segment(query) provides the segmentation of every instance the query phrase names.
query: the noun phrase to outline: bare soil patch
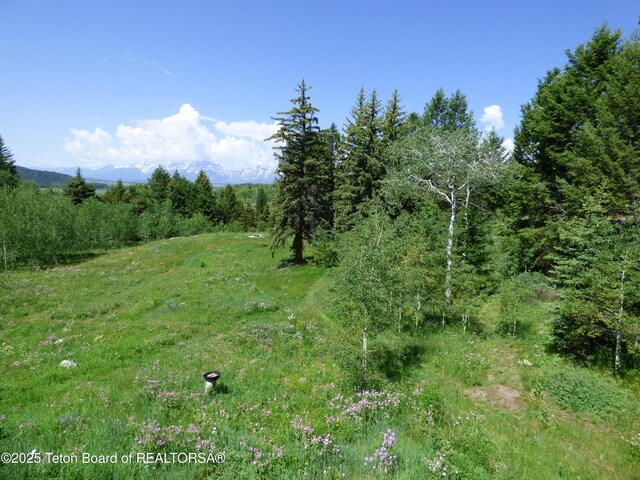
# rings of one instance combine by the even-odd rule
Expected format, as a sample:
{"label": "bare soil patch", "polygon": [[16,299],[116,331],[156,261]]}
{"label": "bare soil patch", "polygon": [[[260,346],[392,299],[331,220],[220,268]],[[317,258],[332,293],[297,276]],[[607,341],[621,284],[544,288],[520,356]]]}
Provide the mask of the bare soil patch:
{"label": "bare soil patch", "polygon": [[463,392],[471,397],[488,402],[498,407],[513,411],[521,409],[525,406],[524,401],[522,400],[520,391],[514,388],[501,384],[491,384],[467,389]]}

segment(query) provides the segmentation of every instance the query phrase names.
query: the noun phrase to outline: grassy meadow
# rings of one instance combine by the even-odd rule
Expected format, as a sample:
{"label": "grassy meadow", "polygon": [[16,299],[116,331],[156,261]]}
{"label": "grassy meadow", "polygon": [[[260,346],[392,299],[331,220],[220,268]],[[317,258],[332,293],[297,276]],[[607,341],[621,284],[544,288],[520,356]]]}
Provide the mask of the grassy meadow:
{"label": "grassy meadow", "polygon": [[[640,390],[637,380],[615,381],[610,374],[579,368],[545,350],[556,303],[552,294],[522,304],[519,312],[528,330],[516,339],[497,333],[499,297],[488,298],[477,320],[464,330],[460,324],[429,327],[422,332],[420,361],[408,367],[399,381],[382,380],[376,390],[356,391],[350,383],[342,346],[346,335],[332,313],[330,272],[312,265],[281,268],[281,259],[268,254],[269,238],[252,238],[247,234],[212,234],[172,239],[109,252],[82,263],[44,270],[0,273],[0,452],[25,453],[42,461],[26,464],[2,460],[0,478],[152,479],[259,478],[463,478],[467,479],[640,478]],[[205,393],[202,372],[219,369],[221,377],[213,392]],[[64,369],[58,365],[66,359],[78,366]],[[67,463],[44,452],[67,455]],[[185,454],[203,454],[186,462]],[[126,464],[121,457],[131,454],[132,461]],[[83,463],[83,454],[96,456]]]}

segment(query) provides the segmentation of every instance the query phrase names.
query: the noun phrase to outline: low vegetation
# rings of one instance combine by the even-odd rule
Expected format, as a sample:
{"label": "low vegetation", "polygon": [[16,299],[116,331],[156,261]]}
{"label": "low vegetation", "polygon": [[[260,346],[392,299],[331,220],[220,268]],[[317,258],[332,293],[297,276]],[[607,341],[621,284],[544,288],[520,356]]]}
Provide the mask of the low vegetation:
{"label": "low vegetation", "polygon": [[[216,478],[363,478],[633,478],[637,473],[637,435],[640,430],[637,387],[607,378],[606,374],[577,367],[546,351],[557,299],[527,291],[529,282],[518,283],[522,321],[531,324],[527,334],[512,336],[501,334],[501,297],[489,296],[465,333],[460,322],[443,327],[437,321],[420,325],[414,341],[421,354],[397,377],[389,379],[382,368],[373,388],[354,388],[353,366],[345,356],[351,346],[330,299],[334,277],[318,266],[279,268],[279,259],[268,256],[268,239],[239,234],[210,234],[201,236],[159,241],[108,253],[80,264],[33,272],[9,272],[0,277],[1,355],[0,446],[2,451],[76,454],[79,463],[2,464],[0,474],[3,478]],[[82,453],[105,456],[130,454],[224,453],[224,462],[103,464],[82,463]],[[202,373],[213,368],[223,373],[213,393],[205,395]],[[65,369],[58,365],[66,359],[78,366]]]}

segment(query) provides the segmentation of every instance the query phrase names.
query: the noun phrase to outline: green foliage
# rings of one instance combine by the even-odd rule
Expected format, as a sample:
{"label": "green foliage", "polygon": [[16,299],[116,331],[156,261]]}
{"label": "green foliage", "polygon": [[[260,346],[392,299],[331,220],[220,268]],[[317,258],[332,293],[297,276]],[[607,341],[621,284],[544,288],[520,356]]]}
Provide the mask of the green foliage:
{"label": "green foliage", "polygon": [[473,113],[468,110],[468,103],[465,95],[459,89],[447,99],[445,95],[444,91],[441,87],[436,92],[432,98],[425,106],[422,121],[427,128],[434,130],[444,130],[448,131],[463,130],[470,132],[475,132],[475,121],[473,118]]}
{"label": "green foliage", "polygon": [[[383,160],[383,130],[381,116],[381,104],[374,89],[368,101],[363,87],[359,93],[345,129],[342,139],[340,160],[336,166],[335,219],[336,231],[343,232],[349,230],[355,223],[360,207],[374,196],[379,189],[381,180],[386,170]],[[387,118],[388,123],[385,127],[389,135],[395,135],[394,131],[400,114],[399,108],[396,104],[396,112],[392,113],[396,118]]]}
{"label": "green foliage", "polygon": [[605,378],[589,370],[570,367],[560,368],[546,370],[540,375],[531,379],[530,388],[545,392],[549,398],[565,409],[579,413],[586,413],[601,416],[608,416],[628,412],[631,406],[627,393],[618,386],[614,380]]}
{"label": "green foliage", "polygon": [[635,211],[639,185],[637,173],[639,145],[636,125],[637,113],[640,107],[640,96],[635,79],[640,78],[639,45],[636,39],[622,43],[620,31],[612,32],[604,25],[595,31],[590,41],[567,53],[568,60],[563,69],[555,68],[540,83],[534,99],[522,107],[523,121],[516,131],[514,159],[531,171],[526,174],[526,184],[515,187],[514,204],[521,206],[514,212],[513,221],[517,226],[524,266],[538,268],[547,271],[554,266],[550,256],[562,245],[556,229],[567,219],[584,216],[583,202],[586,196],[602,207],[602,213],[611,217],[627,216]]}
{"label": "green foliage", "polygon": [[500,303],[498,321],[496,328],[498,333],[514,338],[524,336],[532,330],[533,326],[526,315],[526,307],[535,301],[547,297],[551,289],[546,278],[541,273],[523,273],[504,282],[500,285],[498,292]]}
{"label": "green foliage", "polygon": [[12,188],[16,186],[19,180],[18,174],[13,157],[13,155],[9,149],[5,144],[1,136],[0,137],[0,189],[4,186]]}
{"label": "green foliage", "polygon": [[312,245],[312,260],[314,264],[320,267],[332,268],[338,265],[339,257],[338,246],[335,239],[331,238],[325,230],[319,229],[316,236],[316,240]]}
{"label": "green foliage", "polygon": [[636,224],[613,224],[596,213],[584,220],[578,219],[564,225],[561,234],[564,246],[558,255],[555,271],[557,282],[562,288],[563,304],[558,318],[554,325],[554,347],[558,350],[581,359],[595,359],[602,354],[602,350],[609,351],[604,360],[615,362],[614,369],[617,374],[625,362],[629,362],[638,355],[638,319],[640,315],[640,293],[638,256],[640,252],[640,233]]}
{"label": "green foliage", "polygon": [[158,167],[153,172],[147,183],[147,186],[149,190],[149,195],[151,200],[157,203],[161,203],[168,199],[169,199],[170,191],[171,177],[167,171],[162,167]]}
{"label": "green foliage", "polygon": [[279,161],[278,168],[277,194],[274,203],[274,226],[272,232],[272,252],[283,246],[293,237],[291,248],[294,254],[294,264],[303,264],[304,240],[315,239],[316,228],[331,226],[322,223],[330,220],[324,217],[331,209],[326,207],[330,196],[333,163],[326,139],[320,132],[317,115],[318,109],[312,106],[308,93],[309,89],[303,80],[296,89],[299,95],[291,100],[293,107],[289,111],[281,112],[274,118],[280,125],[280,130],[270,138],[278,144],[275,154]]}
{"label": "green foliage", "polygon": [[84,179],[81,174],[80,168],[78,168],[75,175],[63,189],[64,194],[69,197],[74,205],[80,205],[84,200],[95,197],[95,188],[92,184],[88,184]]}
{"label": "green foliage", "polygon": [[239,202],[234,189],[231,185],[228,185],[221,191],[218,204],[222,223],[227,224],[237,220],[241,211],[241,206]]}
{"label": "green foliage", "polygon": [[102,196],[102,200],[109,203],[124,203],[126,200],[126,195],[127,191],[124,186],[122,181],[118,180],[116,184],[111,186]]}
{"label": "green foliage", "polygon": [[[349,332],[347,338],[355,354],[353,367],[361,369],[363,381],[370,382],[380,373],[393,376],[402,370],[402,366],[415,360],[417,355],[408,331],[417,331],[425,322],[425,314],[436,298],[443,272],[437,251],[432,247],[438,239],[431,227],[438,219],[427,214],[414,216],[404,214],[395,219],[390,218],[380,204],[374,204],[366,217],[351,230],[340,237],[339,266],[335,269],[336,285],[336,307],[345,329]],[[366,351],[363,344],[366,338],[368,345]]]}

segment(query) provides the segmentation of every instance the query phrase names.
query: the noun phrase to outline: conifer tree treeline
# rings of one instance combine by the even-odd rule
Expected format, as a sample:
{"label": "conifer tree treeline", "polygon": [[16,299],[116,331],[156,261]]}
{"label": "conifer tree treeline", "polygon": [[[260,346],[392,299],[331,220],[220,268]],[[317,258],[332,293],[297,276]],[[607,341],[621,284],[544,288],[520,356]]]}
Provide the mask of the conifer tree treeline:
{"label": "conifer tree treeline", "polygon": [[512,256],[517,260],[519,269],[536,269],[552,274],[563,298],[563,306],[554,327],[554,345],[560,351],[579,359],[607,362],[618,374],[626,366],[638,366],[640,359],[640,287],[637,280],[637,256],[640,249],[640,222],[637,209],[640,184],[640,45],[637,34],[627,41],[621,40],[621,33],[603,26],[597,29],[588,42],[567,53],[567,62],[563,67],[550,70],[531,101],[522,107],[522,122],[516,131],[514,152],[516,181],[504,211],[511,211],[507,236],[512,239]]}

